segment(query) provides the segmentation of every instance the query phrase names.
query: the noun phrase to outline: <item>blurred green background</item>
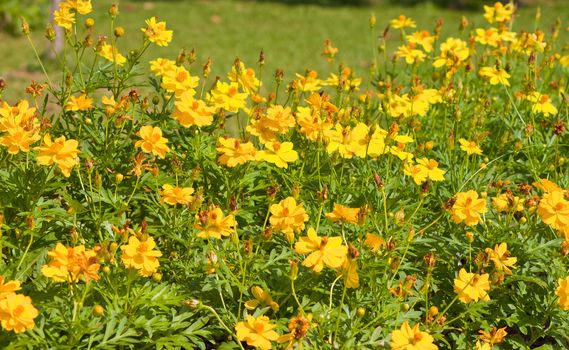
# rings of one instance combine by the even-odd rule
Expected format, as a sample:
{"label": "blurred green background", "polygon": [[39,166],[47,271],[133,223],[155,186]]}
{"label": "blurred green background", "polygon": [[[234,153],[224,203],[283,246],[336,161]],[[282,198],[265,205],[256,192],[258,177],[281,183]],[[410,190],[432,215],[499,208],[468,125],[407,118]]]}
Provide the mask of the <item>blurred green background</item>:
{"label": "blurred green background", "polygon": [[[376,0],[353,0],[349,1],[319,0],[308,1],[292,0],[270,1],[189,1],[179,0],[157,1],[131,0],[125,1],[93,0],[94,11],[88,16],[95,19],[94,42],[100,34],[110,36],[110,21],[106,11],[112,3],[118,3],[120,12],[116,23],[126,29],[126,36],[118,41],[119,50],[124,54],[140,45],[145,18],[156,16],[166,21],[169,28],[174,30],[174,39],[167,48],[153,46],[145,56],[146,61],[159,57],[175,58],[181,49],[196,49],[198,59],[193,73],[198,74],[209,56],[213,59],[213,75],[225,76],[237,56],[249,66],[255,66],[261,49],[265,51],[266,63],[264,71],[265,77],[279,68],[284,70],[286,79],[294,78],[294,73],[302,73],[307,69],[317,69],[322,76],[337,71],[338,63],[343,62],[354,69],[358,75],[366,76],[378,38],[390,19],[404,14],[416,20],[418,29],[433,31],[435,19],[443,19],[443,35],[458,35],[458,22],[463,15],[469,19],[473,28],[487,25],[482,16],[482,5],[494,3],[475,0],[442,0],[434,2],[411,0],[400,1]],[[28,42],[19,32],[18,16],[25,16],[34,25],[32,39],[39,51],[47,49],[43,32],[49,17],[49,0],[0,0],[1,21],[0,41],[3,53],[0,59],[0,77],[5,80],[8,87],[2,98],[9,99],[23,96],[24,89],[30,80],[43,81],[43,76]],[[547,32],[558,17],[563,22],[560,42],[566,43],[569,12],[569,1],[545,1],[527,0],[521,4],[514,26],[515,30],[535,30],[536,26]],[[336,61],[330,64],[321,56],[324,41],[328,37],[339,50]],[[389,35],[388,50],[394,50],[399,41],[399,32],[393,31]],[[368,19],[373,12],[377,18],[377,25],[373,33],[369,30]],[[536,24],[535,16],[537,5],[542,9],[541,23]],[[57,65],[53,63],[46,66],[56,76]],[[79,28],[84,28],[83,23],[87,16],[78,16]]]}

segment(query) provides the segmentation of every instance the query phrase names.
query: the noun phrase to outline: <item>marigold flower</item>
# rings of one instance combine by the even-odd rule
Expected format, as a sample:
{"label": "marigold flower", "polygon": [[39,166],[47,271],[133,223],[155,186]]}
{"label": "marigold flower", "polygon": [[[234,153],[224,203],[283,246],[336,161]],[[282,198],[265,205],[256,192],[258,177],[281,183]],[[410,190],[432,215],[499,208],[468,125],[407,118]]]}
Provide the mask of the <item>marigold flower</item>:
{"label": "marigold flower", "polygon": [[558,301],[561,308],[561,309],[565,310],[569,310],[569,277],[568,275],[565,279],[561,279],[561,277],[558,281],[558,286],[555,293],[559,298]]}
{"label": "marigold flower", "polygon": [[259,161],[265,161],[274,164],[280,168],[288,168],[288,163],[295,162],[298,158],[298,154],[293,148],[293,143],[289,142],[285,142],[281,143],[277,142],[267,142],[265,145],[265,149],[260,151],[256,153],[255,159]]}
{"label": "marigold flower", "polygon": [[267,350],[272,348],[271,342],[278,339],[279,335],[273,330],[276,326],[272,324],[267,316],[262,316],[254,317],[250,315],[247,315],[247,321],[238,322],[235,327],[237,337],[239,341],[246,341],[248,345],[263,350]]}
{"label": "marigold flower", "polygon": [[84,245],[73,247],[67,247],[59,242],[54,249],[48,252],[48,256],[51,258],[48,264],[44,265],[41,270],[43,275],[51,279],[56,282],[63,282],[76,283],[81,280],[88,282],[91,280],[99,280],[98,272],[100,267],[96,254],[93,250],[86,250]]}
{"label": "marigold flower", "polygon": [[358,224],[358,215],[360,211],[360,208],[353,208],[347,207],[337,203],[334,203],[333,210],[332,212],[326,214],[326,218],[334,222],[340,221],[345,223]]}
{"label": "marigold flower", "polygon": [[162,130],[158,127],[154,127],[147,125],[142,127],[136,134],[142,139],[135,142],[135,147],[140,147],[143,152],[147,153],[151,153],[161,158],[165,158],[166,153],[170,151],[170,149],[167,145],[168,140],[162,136]]}
{"label": "marigold flower", "polygon": [[473,141],[469,141],[463,138],[460,138],[459,141],[461,150],[465,151],[468,155],[476,154],[477,155],[482,155],[482,150],[477,143]]}
{"label": "marigold flower", "polygon": [[185,187],[183,188],[179,187],[175,187],[169,184],[164,184],[160,192],[161,202],[166,203],[170,205],[175,205],[179,204],[186,205],[190,204],[193,200],[192,194],[194,193],[194,189],[189,187]]}
{"label": "marigold flower", "polygon": [[93,99],[89,98],[86,94],[83,94],[79,96],[71,96],[65,107],[65,110],[70,111],[81,111],[88,110],[93,108]]}
{"label": "marigold flower", "polygon": [[175,119],[183,126],[187,128],[194,125],[199,127],[208,126],[212,124],[215,111],[214,107],[207,106],[205,102],[201,100],[197,100],[193,98],[193,92],[186,91],[177,98],[175,104],[175,109],[172,116]]}
{"label": "marigold flower", "polygon": [[487,212],[486,201],[484,198],[479,199],[476,191],[470,190],[466,192],[460,192],[456,194],[456,200],[452,208],[452,220],[456,223],[465,222],[469,226],[475,226],[481,219],[480,214],[483,214]]}
{"label": "marigold flower", "polygon": [[279,306],[272,298],[269,292],[264,290],[262,287],[258,286],[251,287],[251,292],[255,299],[245,302],[245,307],[249,310],[253,310],[259,306],[259,305],[268,306],[275,312],[279,310]]}
{"label": "marigold flower", "polygon": [[144,21],[148,24],[146,28],[141,28],[142,33],[143,32],[150,42],[152,42],[160,46],[167,46],[171,42],[173,34],[173,30],[166,30],[166,22],[162,21],[158,22],[156,17],[152,17]]}
{"label": "marigold flower", "polygon": [[237,224],[234,215],[230,214],[225,216],[220,208],[216,206],[212,206],[205,211],[203,211],[196,215],[196,223],[193,227],[200,231],[197,236],[204,239],[211,238],[221,239],[223,236],[228,237],[235,231],[235,227]]}
{"label": "marigold flower", "polygon": [[303,230],[305,226],[305,222],[307,222],[309,217],[304,208],[303,203],[297,204],[295,199],[292,197],[288,197],[277,204],[270,205],[270,210],[271,216],[269,220],[272,228],[277,231],[282,231],[285,235],[288,241],[290,242],[294,241],[294,233]]}
{"label": "marigold flower", "polygon": [[121,54],[119,53],[117,48],[109,44],[104,44],[102,45],[101,45],[97,53],[102,57],[106,59],[111,62],[115,63],[120,66],[121,66],[126,62],[126,58]]}
{"label": "marigold flower", "polygon": [[394,330],[391,334],[391,350],[436,350],[439,348],[433,343],[434,339],[428,332],[421,331],[418,323],[412,328],[406,319],[399,330]]}
{"label": "marigold flower", "polygon": [[310,267],[314,272],[318,272],[322,271],[323,267],[327,266],[334,269],[339,268],[347,257],[347,247],[342,244],[342,237],[319,237],[313,228],[309,228],[307,232],[307,236],[301,237],[295,245],[295,251],[300,254],[309,254],[302,263],[303,266]]}
{"label": "marigold flower", "polygon": [[487,292],[490,288],[489,280],[489,276],[487,273],[481,275],[467,272],[463,267],[459,272],[458,278],[454,279],[454,291],[458,294],[458,298],[461,302],[466,303],[473,301],[477,302],[478,300],[486,301],[491,300]]}
{"label": "marigold flower", "polygon": [[155,272],[156,272],[160,264],[158,258],[163,254],[158,250],[154,250],[156,245],[153,238],[149,237],[145,240],[139,240],[136,236],[131,236],[129,239],[128,244],[120,247],[122,251],[121,259],[125,267],[137,269],[140,276],[150,277]]}
{"label": "marigold flower", "polygon": [[21,333],[34,328],[35,325],[34,320],[39,314],[37,309],[32,305],[32,301],[30,297],[18,294],[12,293],[0,300],[0,322],[3,328],[8,331],[13,331],[16,333]]}
{"label": "marigold flower", "polygon": [[517,261],[517,257],[509,257],[510,253],[507,248],[507,243],[499,243],[501,244],[496,244],[494,249],[488,248],[487,247],[485,251],[488,255],[490,259],[494,264],[495,268],[500,271],[504,271],[506,274],[511,275],[512,273],[509,267],[514,268]]}
{"label": "marigold flower", "polygon": [[233,138],[224,138],[222,137],[218,139],[219,146],[216,148],[217,152],[222,154],[218,157],[218,162],[223,165],[230,167],[235,167],[236,165],[243,164],[247,162],[255,159],[256,150],[251,142],[243,142],[237,139]]}
{"label": "marigold flower", "polygon": [[390,23],[390,27],[396,29],[410,28],[414,28],[416,27],[416,23],[413,19],[409,18],[404,15],[400,15],[399,17],[391,20]]}
{"label": "marigold flower", "polygon": [[72,139],[66,140],[64,136],[61,136],[52,142],[51,135],[46,134],[43,140],[43,144],[35,149],[39,151],[38,155],[35,157],[40,165],[50,165],[57,164],[64,176],[69,177],[71,170],[78,162],[77,158],[79,151],[77,148],[78,142]]}

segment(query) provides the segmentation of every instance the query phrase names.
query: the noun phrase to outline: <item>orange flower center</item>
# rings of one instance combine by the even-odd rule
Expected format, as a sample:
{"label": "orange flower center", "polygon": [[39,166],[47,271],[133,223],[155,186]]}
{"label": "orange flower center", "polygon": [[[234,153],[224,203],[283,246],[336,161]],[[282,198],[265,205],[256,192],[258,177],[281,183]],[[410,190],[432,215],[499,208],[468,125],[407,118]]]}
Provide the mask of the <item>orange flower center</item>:
{"label": "orange flower center", "polygon": [[23,305],[18,305],[14,310],[14,315],[16,316],[20,316],[23,312],[24,314],[25,308]]}
{"label": "orange flower center", "polygon": [[260,322],[255,322],[254,327],[255,331],[258,333],[263,333],[264,331],[264,323]]}
{"label": "orange flower center", "polygon": [[142,253],[149,251],[148,244],[145,242],[141,242],[138,248],[138,251]]}

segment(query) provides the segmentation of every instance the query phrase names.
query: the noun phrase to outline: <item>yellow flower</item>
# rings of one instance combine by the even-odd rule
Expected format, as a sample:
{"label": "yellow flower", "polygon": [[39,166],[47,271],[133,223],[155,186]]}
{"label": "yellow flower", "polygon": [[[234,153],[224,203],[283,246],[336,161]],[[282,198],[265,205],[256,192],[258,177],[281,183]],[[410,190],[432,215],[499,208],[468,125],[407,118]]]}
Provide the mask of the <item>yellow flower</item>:
{"label": "yellow flower", "polygon": [[561,279],[561,277],[558,281],[558,286],[555,293],[559,298],[558,301],[561,308],[561,309],[565,310],[569,310],[569,277],[568,275],[565,279]]}
{"label": "yellow flower", "polygon": [[121,54],[119,53],[117,48],[109,44],[102,44],[98,50],[98,54],[111,62],[115,63],[120,66],[121,66],[126,62],[126,58]]}
{"label": "yellow flower", "polygon": [[431,34],[427,31],[422,30],[424,31],[418,31],[414,32],[412,35],[407,35],[406,37],[408,42],[422,46],[425,52],[430,53],[433,49],[433,45],[435,41],[435,37],[430,35]]}
{"label": "yellow flower", "polygon": [[416,44],[410,43],[406,45],[399,46],[397,52],[396,50],[395,56],[399,58],[404,58],[407,64],[414,64],[419,62],[423,62],[426,56],[424,52],[416,48]]}
{"label": "yellow flower", "polygon": [[347,254],[347,247],[342,244],[342,237],[319,237],[313,228],[309,228],[307,232],[307,236],[301,237],[295,245],[295,251],[300,254],[309,254],[307,258],[302,263],[303,266],[310,267],[314,272],[318,272],[322,271],[323,267],[327,266],[334,269],[338,268],[343,264]]}
{"label": "yellow flower", "polygon": [[269,221],[273,229],[285,233],[286,238],[290,242],[294,241],[294,232],[300,231],[304,229],[305,225],[309,218],[303,206],[303,203],[297,204],[293,197],[288,197],[277,204],[270,205],[270,210],[271,216]]}
{"label": "yellow flower", "polygon": [[551,103],[551,99],[548,95],[537,92],[534,92],[527,96],[527,100],[533,103],[532,108],[532,113],[541,113],[546,117],[550,115],[556,115],[558,112],[557,108]]}
{"label": "yellow flower", "polygon": [[230,83],[230,84],[222,82],[217,82],[216,86],[211,92],[210,96],[211,102],[217,110],[223,109],[231,113],[237,113],[239,109],[245,108],[245,105],[248,94],[246,93],[239,93],[238,89],[239,85],[235,82]]}
{"label": "yellow flower", "polygon": [[475,350],[492,350],[492,345],[491,345],[487,343],[482,342],[482,343],[478,340],[475,345]]}
{"label": "yellow flower", "polygon": [[64,2],[62,2],[60,6],[63,8],[64,7],[70,9],[74,9],[80,14],[85,15],[91,12],[92,12],[92,7],[91,0],[67,0]]}
{"label": "yellow flower", "polygon": [[256,153],[255,159],[259,161],[265,161],[274,164],[280,168],[288,168],[288,163],[295,162],[298,158],[298,154],[293,148],[293,143],[289,142],[285,142],[281,143],[277,142],[267,142],[265,145],[266,148]]}
{"label": "yellow flower", "polygon": [[64,28],[67,30],[71,30],[73,25],[75,22],[75,13],[71,12],[68,8],[64,7],[60,7],[60,9],[53,12],[53,18],[56,25]]}
{"label": "yellow flower", "polygon": [[481,219],[480,214],[487,213],[486,200],[483,198],[479,199],[477,191],[470,190],[466,192],[460,192],[456,194],[456,200],[452,208],[452,220],[456,223],[465,222],[469,226],[475,226]]}
{"label": "yellow flower", "polygon": [[312,319],[312,314],[308,314],[305,318],[303,315],[299,315],[291,319],[288,325],[289,332],[279,337],[277,340],[280,343],[286,343],[284,349],[288,350],[293,348],[295,343],[301,343],[303,338],[306,336],[310,328],[310,323]]}
{"label": "yellow flower", "polygon": [[13,331],[17,333],[25,332],[27,330],[33,329],[35,325],[34,320],[39,314],[37,309],[32,305],[32,301],[30,297],[18,294],[12,293],[0,301],[0,322],[3,328],[8,331]]}
{"label": "yellow flower", "polygon": [[421,331],[417,323],[412,329],[407,320],[404,322],[399,330],[394,330],[391,335],[391,350],[436,350],[439,348],[433,343],[434,339],[429,333]]}
{"label": "yellow flower", "polygon": [[256,150],[254,146],[251,142],[243,142],[237,139],[231,138],[226,138],[220,137],[218,140],[219,145],[216,149],[218,153],[222,153],[218,159],[218,162],[223,165],[230,167],[235,167],[236,165],[243,164],[247,162],[255,159]]}
{"label": "yellow flower", "polygon": [[366,238],[364,243],[370,248],[373,253],[377,252],[380,248],[385,247],[386,244],[385,239],[375,234],[370,233],[366,233]]}
{"label": "yellow flower", "polygon": [[538,207],[538,213],[544,223],[557,230],[568,231],[569,233],[569,201],[564,198],[564,192],[555,190],[543,195]]}
{"label": "yellow flower", "polygon": [[487,292],[490,288],[489,279],[489,275],[485,274],[479,275],[480,274],[468,273],[463,267],[459,272],[458,278],[454,279],[454,291],[458,294],[458,298],[461,302],[466,303],[473,301],[477,302],[478,300],[486,301],[490,300],[489,296]]}
{"label": "yellow flower", "polygon": [[449,67],[454,66],[461,62],[466,60],[470,54],[469,49],[467,43],[459,39],[454,38],[450,37],[445,42],[440,45],[440,56],[436,57],[433,63],[433,67],[438,67],[445,66]]}
{"label": "yellow flower", "polygon": [[346,258],[340,268],[338,275],[342,275],[346,288],[351,289],[359,288],[360,284],[359,283],[359,278],[357,260],[355,259]]}
{"label": "yellow flower", "polygon": [[82,95],[75,97],[77,96],[71,96],[65,107],[65,110],[75,111],[79,111],[88,110],[93,108],[93,99],[89,98],[86,94],[82,94]]}
{"label": "yellow flower", "polygon": [[513,196],[511,193],[507,192],[501,194],[497,196],[492,199],[492,204],[498,212],[518,212],[524,210],[523,201],[517,196]]}
{"label": "yellow flower", "polygon": [[170,43],[172,39],[173,31],[169,30],[166,30],[166,23],[162,21],[157,23],[157,17],[152,17],[146,20],[147,28],[141,28],[141,30],[150,41],[160,46],[166,46]]}
{"label": "yellow flower", "polygon": [[160,192],[161,202],[173,205],[179,204],[186,205],[190,204],[193,200],[193,196],[194,190],[193,188],[186,187],[182,188],[177,186],[175,187],[169,184],[164,184]]}
{"label": "yellow flower", "polygon": [[496,244],[494,249],[488,248],[487,247],[485,251],[494,264],[495,268],[500,271],[504,271],[506,274],[511,275],[512,273],[509,267],[514,268],[518,258],[509,256],[510,252],[508,251],[506,242],[500,244]]}
{"label": "yellow flower", "polygon": [[191,76],[188,70],[182,66],[175,66],[171,69],[165,69],[163,75],[163,79],[161,85],[164,89],[171,93],[175,93],[175,96],[179,96],[185,92],[189,92],[192,97],[195,92],[194,89],[198,86],[199,78],[194,76]]}
{"label": "yellow flower", "polygon": [[142,139],[135,142],[135,147],[140,147],[144,153],[151,153],[161,158],[165,158],[166,153],[170,151],[170,149],[167,145],[168,140],[162,136],[162,130],[158,127],[153,127],[148,125],[143,127],[135,134]]}
{"label": "yellow flower", "polygon": [[480,76],[487,78],[491,85],[495,85],[500,84],[506,86],[510,86],[508,79],[511,76],[505,70],[494,67],[482,67],[479,71]]}
{"label": "yellow flower", "polygon": [[248,124],[247,129],[252,135],[258,136],[260,141],[264,144],[268,142],[276,141],[276,135],[285,133],[291,128],[295,126],[295,120],[290,108],[279,105],[274,105],[269,107],[266,114],[261,116],[257,119],[252,119],[249,126]]}
{"label": "yellow flower", "polygon": [[4,277],[0,275],[0,300],[4,299],[8,295],[12,294],[21,289],[19,281],[15,280],[4,283]]}
{"label": "yellow flower", "polygon": [[509,3],[505,5],[500,2],[495,2],[494,6],[490,6],[484,5],[484,10],[485,12],[484,17],[489,23],[500,22],[505,22],[510,21],[514,11],[514,6],[513,2],[509,2]]}
{"label": "yellow flower", "polygon": [[175,109],[172,116],[175,119],[183,126],[187,128],[193,125],[200,127],[212,125],[213,120],[213,116],[215,112],[215,108],[206,105],[205,101],[193,99],[193,91],[186,91],[177,98],[175,104]]}
{"label": "yellow flower", "polygon": [[542,178],[532,184],[534,186],[546,193],[557,191],[563,191],[563,189],[553,182],[547,179]]}
{"label": "yellow flower", "polygon": [[323,134],[326,130],[330,130],[333,126],[333,124],[327,120],[323,120],[320,113],[318,109],[307,107],[298,107],[296,113],[296,122],[300,127],[300,131],[307,139],[311,141],[315,141],[319,139]]}
{"label": "yellow flower", "polygon": [[415,165],[410,162],[405,162],[404,167],[404,174],[413,178],[414,182],[418,185],[419,185],[426,181],[428,177],[428,171],[426,167],[416,164]]}
{"label": "yellow flower", "polygon": [[460,138],[459,141],[461,150],[465,151],[468,155],[476,154],[477,155],[482,155],[482,150],[478,145],[477,143],[473,141],[469,141],[463,138]]}
{"label": "yellow flower", "polygon": [[407,27],[411,28],[415,28],[416,27],[416,23],[413,19],[409,18],[404,15],[400,15],[399,17],[391,20],[390,23],[391,28],[398,29],[402,29]]}
{"label": "yellow flower", "polygon": [[276,326],[272,324],[267,316],[262,316],[254,317],[250,315],[247,315],[247,321],[238,322],[235,327],[236,334],[239,341],[246,341],[248,345],[263,350],[267,350],[272,348],[271,342],[278,339],[278,334],[273,330]]}
{"label": "yellow flower", "polygon": [[262,84],[255,76],[255,71],[251,68],[246,68],[243,62],[239,62],[239,67],[240,68],[236,69],[235,64],[232,68],[232,72],[228,73],[228,79],[232,82],[237,82],[242,89],[249,94],[255,93]]}
{"label": "yellow flower", "polygon": [[298,79],[295,81],[300,91],[307,92],[317,91],[321,88],[322,80],[318,79],[318,75],[316,71],[312,70],[307,70],[305,77],[297,73],[296,75]]}
{"label": "yellow flower", "polygon": [[98,271],[100,267],[96,254],[93,250],[86,250],[84,245],[73,247],[67,247],[59,242],[54,249],[48,252],[50,259],[49,263],[41,267],[42,274],[56,282],[65,282],[76,283],[83,279],[87,283],[91,280],[99,281]]}
{"label": "yellow flower", "polygon": [[245,307],[249,310],[253,310],[260,305],[269,306],[275,312],[279,310],[279,306],[272,298],[269,292],[264,290],[261,286],[252,286],[251,291],[255,299],[245,302]]}
{"label": "yellow flower", "polygon": [[6,134],[2,135],[0,138],[0,144],[8,148],[8,152],[13,155],[17,154],[21,151],[26,153],[30,151],[30,145],[34,143],[41,138],[35,130],[31,131],[26,131],[24,128],[18,127],[13,129],[9,129]]}
{"label": "yellow flower", "polygon": [[43,140],[43,144],[35,149],[39,151],[38,155],[35,157],[40,165],[50,165],[57,164],[64,176],[69,177],[71,170],[78,162],[77,158],[79,151],[77,148],[78,142],[72,139],[66,140],[64,136],[61,136],[52,142],[50,134],[46,134]]}
{"label": "yellow flower", "polygon": [[334,222],[340,221],[345,223],[358,224],[358,220],[360,208],[353,208],[347,207],[337,203],[334,203],[333,210],[332,212],[326,214],[326,218]]}
{"label": "yellow flower", "polygon": [[129,239],[128,244],[120,247],[122,251],[121,259],[124,265],[128,268],[135,268],[141,276],[150,276],[157,271],[159,265],[158,257],[162,256],[162,253],[158,250],[153,250],[156,246],[153,238],[149,237],[145,240],[139,240],[136,236],[131,236]]}
{"label": "yellow flower", "polygon": [[162,58],[157,58],[157,59],[149,62],[150,64],[150,69],[153,74],[157,76],[162,76],[166,74],[168,72],[173,72],[176,67],[176,62],[173,60]]}
{"label": "yellow flower", "polygon": [[193,227],[200,231],[197,236],[204,239],[211,238],[221,239],[223,235],[226,237],[231,235],[235,230],[237,223],[233,214],[225,216],[220,208],[216,206],[212,206],[205,211],[202,211],[198,214],[196,214],[196,223]]}
{"label": "yellow flower", "polygon": [[444,177],[445,171],[441,169],[438,168],[438,162],[432,159],[422,158],[421,159],[417,159],[417,163],[421,166],[422,166],[426,169],[427,175],[428,178],[433,181],[444,181]]}
{"label": "yellow flower", "polygon": [[501,36],[496,28],[491,28],[485,29],[481,28],[477,28],[476,30],[476,34],[475,41],[480,43],[484,45],[488,45],[493,47],[497,47],[499,44],[501,40]]}

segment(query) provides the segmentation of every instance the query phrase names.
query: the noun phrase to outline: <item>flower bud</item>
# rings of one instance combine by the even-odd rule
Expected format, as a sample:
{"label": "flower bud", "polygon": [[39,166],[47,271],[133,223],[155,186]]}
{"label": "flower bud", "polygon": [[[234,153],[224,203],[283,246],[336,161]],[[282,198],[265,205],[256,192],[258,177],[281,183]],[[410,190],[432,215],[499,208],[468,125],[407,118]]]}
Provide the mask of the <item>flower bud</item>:
{"label": "flower bud", "polygon": [[119,26],[114,29],[114,33],[115,37],[119,38],[125,35],[125,29],[123,27]]}
{"label": "flower bud", "polygon": [[90,28],[94,26],[95,22],[96,21],[92,18],[87,18],[85,21],[85,26],[86,28]]}
{"label": "flower bud", "polygon": [[93,307],[93,311],[92,312],[94,316],[103,316],[105,311],[104,307],[98,304]]}
{"label": "flower bud", "polygon": [[112,4],[108,11],[108,14],[112,17],[110,18],[115,18],[119,13],[118,5],[116,4]]}
{"label": "flower bud", "polygon": [[21,30],[23,34],[27,36],[28,35],[30,34],[30,27],[28,22],[22,16],[21,21]]}

